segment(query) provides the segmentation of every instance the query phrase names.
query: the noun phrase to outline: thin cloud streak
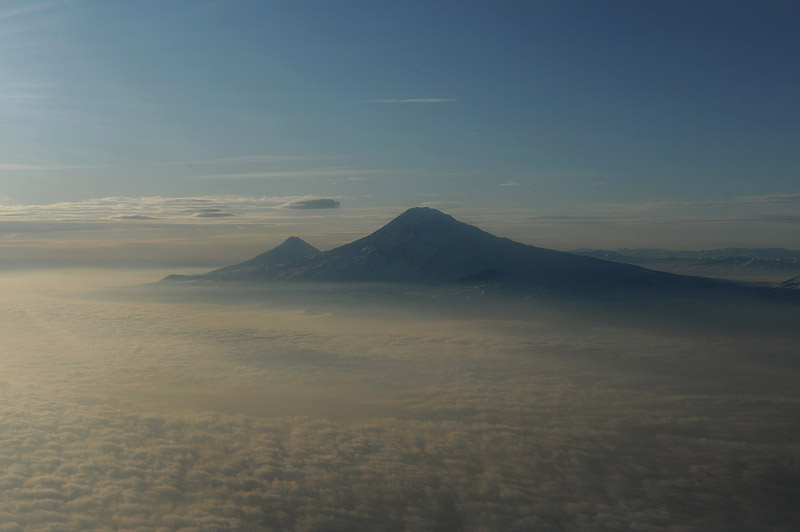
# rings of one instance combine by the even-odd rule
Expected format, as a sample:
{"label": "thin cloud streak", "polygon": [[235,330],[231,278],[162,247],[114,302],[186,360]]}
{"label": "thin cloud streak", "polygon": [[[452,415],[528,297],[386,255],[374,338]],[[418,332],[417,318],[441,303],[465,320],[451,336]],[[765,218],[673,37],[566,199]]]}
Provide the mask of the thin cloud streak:
{"label": "thin cloud streak", "polygon": [[275,179],[294,178],[341,177],[359,175],[359,176],[368,175],[407,173],[411,170],[399,169],[357,169],[346,167],[329,167],[304,170],[252,172],[201,175],[193,176],[195,179],[222,180]]}
{"label": "thin cloud streak", "polygon": [[[151,162],[107,165],[103,164],[39,164],[17,163],[0,163],[0,171],[49,171],[106,168],[127,168],[163,166],[225,165],[282,162],[309,161],[336,160],[340,157],[303,155],[249,155],[251,156],[228,157],[194,160]],[[0,97],[4,97],[1,91]]]}
{"label": "thin cloud streak", "polygon": [[284,205],[283,207],[292,209],[303,210],[326,209],[338,208],[341,204],[336,199],[328,198],[316,198],[312,199],[309,199],[291,202]]}
{"label": "thin cloud streak", "polygon": [[201,212],[218,212],[222,206],[227,209],[234,209],[239,213],[256,213],[275,209],[284,204],[306,199],[306,196],[253,197],[228,196],[173,197],[154,196],[137,198],[125,197],[111,197],[72,202],[64,202],[36,205],[0,205],[0,220],[13,218],[35,221],[82,220],[87,221],[112,218],[119,219],[143,219],[142,217],[185,220],[186,216]]}
{"label": "thin cloud streak", "polygon": [[800,194],[773,194],[769,195],[743,196],[720,200],[702,201],[674,201],[631,203],[620,204],[614,203],[596,203],[591,206],[601,211],[635,211],[650,210],[654,211],[686,208],[707,207],[746,206],[789,205],[800,204]]}
{"label": "thin cloud streak", "polygon": [[8,163],[0,163],[0,171],[54,171],[65,170],[86,169],[109,168],[117,167],[112,165],[67,165],[55,164],[51,165],[43,164],[30,164]]}
{"label": "thin cloud streak", "polygon": [[314,161],[325,160],[336,160],[340,157],[324,156],[302,155],[252,155],[250,156],[228,157],[200,160],[172,161],[147,163],[148,166],[196,165],[249,164],[255,163],[270,162]]}
{"label": "thin cloud streak", "polygon": [[398,103],[403,104],[433,104],[457,102],[459,99],[449,98],[409,98],[405,99],[374,99],[366,100],[366,103],[375,103],[394,104]]}
{"label": "thin cloud streak", "polygon": [[46,1],[44,2],[40,2],[27,5],[23,7],[8,9],[0,12],[0,20],[4,20],[46,10],[50,8],[58,6],[62,2],[50,1]]}

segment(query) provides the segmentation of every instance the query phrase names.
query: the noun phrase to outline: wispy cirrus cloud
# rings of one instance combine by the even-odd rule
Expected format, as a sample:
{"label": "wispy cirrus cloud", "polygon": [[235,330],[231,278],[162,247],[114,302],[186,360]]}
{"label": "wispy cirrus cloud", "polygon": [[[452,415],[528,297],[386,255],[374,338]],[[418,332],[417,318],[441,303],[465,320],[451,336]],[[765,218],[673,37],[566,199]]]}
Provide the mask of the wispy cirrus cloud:
{"label": "wispy cirrus cloud", "polygon": [[720,207],[733,207],[760,206],[764,208],[784,206],[792,206],[800,203],[800,194],[790,193],[786,194],[756,195],[752,196],[740,196],[722,199],[712,199],[704,201],[659,201],[616,204],[618,203],[596,203],[592,205],[595,210],[600,211],[664,211],[680,209],[688,209]]}
{"label": "wispy cirrus cloud", "polygon": [[236,217],[236,223],[249,222],[259,223],[277,217],[286,218],[286,210],[333,209],[340,207],[340,198],[305,195],[289,196],[236,196],[216,195],[191,197],[110,197],[48,204],[18,205],[0,203],[0,223],[45,222],[49,224],[116,222],[149,222],[156,221],[160,224],[193,224],[208,220]]}
{"label": "wispy cirrus cloud", "polygon": [[249,172],[234,172],[193,176],[197,179],[222,180],[276,179],[295,178],[310,178],[343,177],[363,176],[408,173],[410,170],[396,169],[374,168],[355,168],[339,166],[332,167],[314,168],[298,170],[284,170]]}
{"label": "wispy cirrus cloud", "polygon": [[[265,163],[272,163],[335,160],[337,157],[310,155],[249,155],[247,156],[225,157],[202,159],[193,159],[169,161],[136,162],[127,164],[78,164],[62,163],[0,162],[0,171],[49,171],[102,168],[125,168],[171,166],[194,166],[255,165]],[[4,97],[3,89],[0,85],[0,98]]]}
{"label": "wispy cirrus cloud", "polygon": [[26,15],[31,13],[40,12],[62,4],[62,2],[54,1],[43,1],[41,2],[34,2],[28,3],[20,7],[11,8],[0,11],[0,21]]}
{"label": "wispy cirrus cloud", "polygon": [[226,157],[194,160],[154,162],[146,164],[153,166],[192,165],[217,165],[240,164],[251,164],[281,162],[309,161],[332,160],[338,159],[338,157],[309,155],[250,155],[246,156]]}
{"label": "wispy cirrus cloud", "polygon": [[452,98],[403,98],[399,99],[393,98],[387,99],[370,99],[365,101],[365,103],[392,104],[431,104],[450,103],[459,101],[458,99]]}
{"label": "wispy cirrus cloud", "polygon": [[724,203],[741,204],[791,204],[800,203],[800,194],[775,194],[771,195],[745,196],[736,198]]}
{"label": "wispy cirrus cloud", "polygon": [[0,163],[0,171],[53,171],[64,170],[85,169],[106,168],[110,168],[113,166],[105,165],[96,165],[88,164],[84,165],[54,164],[35,164],[13,163]]}
{"label": "wispy cirrus cloud", "polygon": [[257,216],[262,213],[276,210],[282,205],[307,198],[303,196],[281,196],[275,197],[233,196],[166,197],[156,196],[148,197],[111,197],[91,199],[79,201],[32,205],[0,205],[0,220],[20,220],[53,222],[60,221],[100,221],[105,220],[134,221],[159,220],[163,222],[186,222],[193,218],[217,218],[237,216]]}
{"label": "wispy cirrus cloud", "polygon": [[13,101],[32,103],[49,99],[54,86],[48,83],[34,82],[7,82],[0,84],[0,101],[15,102]]}

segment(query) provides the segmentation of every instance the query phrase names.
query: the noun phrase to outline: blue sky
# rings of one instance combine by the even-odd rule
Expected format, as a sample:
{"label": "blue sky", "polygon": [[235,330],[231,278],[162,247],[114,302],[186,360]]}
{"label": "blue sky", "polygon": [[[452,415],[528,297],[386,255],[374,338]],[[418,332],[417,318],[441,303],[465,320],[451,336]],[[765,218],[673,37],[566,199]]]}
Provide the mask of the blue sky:
{"label": "blue sky", "polygon": [[[342,206],[334,212],[310,214],[338,217],[383,208],[388,215],[411,206],[429,203],[520,238],[547,230],[547,245],[566,248],[591,244],[544,220],[569,217],[571,226],[606,221],[605,245],[643,245],[688,247],[759,243],[799,248],[800,169],[800,6],[793,2],[602,2],[538,1],[522,2],[142,1],[57,0],[0,3],[0,206],[17,208],[28,205],[79,204],[102,198],[185,198],[263,197],[278,207],[297,197],[336,198]],[[674,227],[643,234],[634,221],[668,218]],[[708,221],[727,220],[699,241]]]}

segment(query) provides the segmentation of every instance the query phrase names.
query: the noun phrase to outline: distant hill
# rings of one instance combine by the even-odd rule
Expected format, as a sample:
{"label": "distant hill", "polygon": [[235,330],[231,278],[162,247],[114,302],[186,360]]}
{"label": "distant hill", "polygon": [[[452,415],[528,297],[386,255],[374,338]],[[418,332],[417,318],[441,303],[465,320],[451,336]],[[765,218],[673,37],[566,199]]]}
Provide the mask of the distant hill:
{"label": "distant hill", "polygon": [[800,251],[789,250],[782,248],[724,248],[720,249],[693,251],[675,251],[655,249],[582,250],[572,251],[574,253],[617,262],[637,265],[651,269],[684,275],[695,275],[742,281],[776,282],[800,274]]}
{"label": "distant hill", "polygon": [[777,287],[783,289],[800,290],[800,276],[798,276],[793,278],[789,279],[778,284]]}
{"label": "distant hill", "polygon": [[171,275],[165,278],[166,281],[213,280],[248,280],[266,276],[270,271],[290,265],[302,259],[317,256],[322,252],[296,236],[292,236],[276,247],[249,260],[199,275]]}
{"label": "distant hill", "polygon": [[698,259],[718,259],[742,257],[773,260],[784,259],[800,259],[800,251],[790,250],[783,248],[736,248],[722,248],[706,250],[670,250],[654,248],[621,248],[614,251],[594,250],[577,250],[573,253],[609,253],[621,256],[644,259],[662,259],[669,258]]}
{"label": "distant hill", "polygon": [[648,294],[680,295],[719,294],[751,290],[735,283],[697,277],[688,277],[650,270],[638,266],[531,246],[495,236],[432,208],[411,208],[367,237],[322,253],[298,238],[291,238],[276,248],[250,260],[197,276],[169,276],[164,281],[291,281],[435,284],[471,284],[526,288],[544,294],[606,296]]}

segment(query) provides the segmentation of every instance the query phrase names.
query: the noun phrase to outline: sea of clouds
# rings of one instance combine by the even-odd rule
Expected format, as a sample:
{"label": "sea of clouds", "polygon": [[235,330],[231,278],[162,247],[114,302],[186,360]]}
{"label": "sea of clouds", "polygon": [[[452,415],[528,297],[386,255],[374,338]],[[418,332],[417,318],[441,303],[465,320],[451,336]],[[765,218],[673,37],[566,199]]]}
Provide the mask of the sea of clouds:
{"label": "sea of clouds", "polygon": [[391,531],[598,530],[793,530],[800,521],[800,459],[797,337],[634,327],[539,311],[514,317],[443,312],[442,303],[370,312],[352,301],[303,305],[257,298],[167,296],[158,289],[98,290],[98,286],[129,282],[117,272],[52,272],[1,275],[0,368],[0,531],[286,531],[383,530]]}

